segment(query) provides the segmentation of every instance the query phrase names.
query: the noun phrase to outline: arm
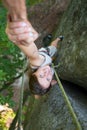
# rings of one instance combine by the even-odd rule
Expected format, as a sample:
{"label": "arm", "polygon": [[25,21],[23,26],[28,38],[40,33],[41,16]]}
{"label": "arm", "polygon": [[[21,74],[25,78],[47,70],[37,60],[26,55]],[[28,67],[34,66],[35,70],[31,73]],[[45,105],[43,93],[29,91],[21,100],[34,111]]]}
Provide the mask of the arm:
{"label": "arm", "polygon": [[[22,21],[26,22],[27,20],[27,14],[26,9],[25,0],[2,0],[4,4],[8,11],[8,21],[11,22]],[[30,31],[30,35],[33,35],[34,36],[32,40],[30,38],[30,43],[32,41],[33,42],[38,38],[38,34],[36,30],[34,29],[30,23],[29,22],[29,26],[31,30]]]}
{"label": "arm", "polygon": [[29,60],[30,63],[35,66],[39,66],[43,63],[44,59],[44,57],[40,55],[39,55],[37,47],[36,47],[35,43],[32,43],[28,46],[27,47],[20,44],[17,44],[17,46],[23,51],[21,52],[25,52],[23,53],[28,56]]}
{"label": "arm", "polygon": [[[42,64],[40,63],[42,63],[44,59],[43,56],[39,55],[37,46],[36,46],[34,42],[31,41],[34,41],[34,37],[28,34],[34,31],[32,30],[34,29],[30,28],[30,24],[27,20],[26,22],[22,21],[24,22],[8,22],[8,27],[7,25],[6,32],[7,34],[9,39],[13,42],[15,41],[15,43],[25,54],[26,55],[27,55],[29,59],[31,64],[34,65],[38,66]],[[27,42],[28,44],[28,46],[25,46],[19,43],[22,42],[26,44]],[[36,33],[35,33],[36,35],[38,34]]]}
{"label": "arm", "polygon": [[26,10],[25,0],[2,0],[2,1],[4,5],[7,9],[12,21],[22,20],[27,19],[27,15]]}

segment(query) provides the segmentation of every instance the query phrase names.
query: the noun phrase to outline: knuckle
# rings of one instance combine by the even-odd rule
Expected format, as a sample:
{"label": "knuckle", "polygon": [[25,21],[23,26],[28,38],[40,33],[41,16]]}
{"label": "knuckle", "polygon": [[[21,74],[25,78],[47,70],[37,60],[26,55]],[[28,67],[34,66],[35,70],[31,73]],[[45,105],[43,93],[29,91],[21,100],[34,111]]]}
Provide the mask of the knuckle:
{"label": "knuckle", "polygon": [[17,40],[23,40],[23,37],[21,35],[17,35]]}
{"label": "knuckle", "polygon": [[12,31],[13,34],[16,34],[16,30],[14,28]]}

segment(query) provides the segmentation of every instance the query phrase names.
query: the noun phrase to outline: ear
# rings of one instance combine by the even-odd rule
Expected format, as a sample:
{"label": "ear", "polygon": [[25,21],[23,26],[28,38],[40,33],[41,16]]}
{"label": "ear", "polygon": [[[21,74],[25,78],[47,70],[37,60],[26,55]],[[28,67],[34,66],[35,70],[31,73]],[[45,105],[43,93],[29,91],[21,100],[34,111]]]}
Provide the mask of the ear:
{"label": "ear", "polygon": [[37,95],[34,95],[35,99],[40,99],[41,96]]}
{"label": "ear", "polygon": [[56,84],[58,82],[56,80],[52,80],[51,83],[52,86]]}

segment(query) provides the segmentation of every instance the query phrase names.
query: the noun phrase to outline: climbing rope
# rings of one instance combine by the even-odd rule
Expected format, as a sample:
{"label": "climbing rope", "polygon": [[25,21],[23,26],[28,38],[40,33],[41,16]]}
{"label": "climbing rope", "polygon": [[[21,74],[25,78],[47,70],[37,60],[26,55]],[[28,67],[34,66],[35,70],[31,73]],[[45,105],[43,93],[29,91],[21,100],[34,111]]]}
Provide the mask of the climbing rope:
{"label": "climbing rope", "polygon": [[22,110],[23,98],[24,85],[24,73],[23,71],[22,79],[22,83],[20,91],[20,97],[19,104],[19,108],[18,121],[18,129],[16,130],[21,130],[22,122]]}
{"label": "climbing rope", "polygon": [[24,85],[24,76],[26,65],[26,59],[25,57],[23,68],[22,76],[22,80],[20,92],[20,96],[19,103],[19,107],[18,120],[18,126],[17,130],[21,130],[22,126],[22,111],[23,103],[23,99]]}
{"label": "climbing rope", "polygon": [[55,68],[54,64],[52,64],[52,66],[54,69],[55,75],[58,83],[63,95],[69,109],[71,114],[72,114],[73,120],[76,124],[77,126],[77,130],[82,130],[82,128],[80,124],[74,111],[69,100],[67,95],[64,89],[62,84],[56,71]]}

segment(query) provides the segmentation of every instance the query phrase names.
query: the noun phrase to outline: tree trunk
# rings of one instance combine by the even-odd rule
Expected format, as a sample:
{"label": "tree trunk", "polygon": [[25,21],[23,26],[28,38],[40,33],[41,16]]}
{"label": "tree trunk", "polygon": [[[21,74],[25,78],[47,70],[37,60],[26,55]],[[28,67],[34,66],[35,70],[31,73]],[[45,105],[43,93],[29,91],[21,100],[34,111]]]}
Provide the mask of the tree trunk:
{"label": "tree trunk", "polygon": [[[70,100],[77,117],[78,121],[81,125],[81,129],[78,128],[78,127],[75,120],[74,120],[72,116],[69,108],[58,85],[53,86],[51,89],[48,93],[48,94],[42,97],[38,100],[35,100],[33,96],[30,97],[29,106],[26,115],[26,117],[24,125],[24,130],[82,130],[86,130],[87,128],[87,105],[86,101],[87,97],[87,93],[83,90],[77,86],[73,84],[73,85],[63,81],[63,85],[65,86],[65,89]],[[85,88],[87,88],[87,56],[87,45],[86,41],[87,29],[87,17],[86,19],[87,11],[87,4],[86,0],[72,0],[69,7],[68,8],[63,17],[56,33],[56,37],[57,36],[61,34],[65,37],[63,42],[61,43],[59,52],[59,56],[56,62],[58,64],[59,62],[59,67],[57,70],[61,78],[80,85]]]}

